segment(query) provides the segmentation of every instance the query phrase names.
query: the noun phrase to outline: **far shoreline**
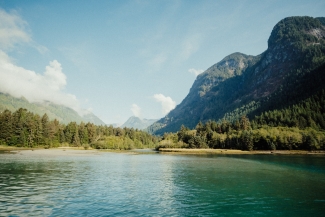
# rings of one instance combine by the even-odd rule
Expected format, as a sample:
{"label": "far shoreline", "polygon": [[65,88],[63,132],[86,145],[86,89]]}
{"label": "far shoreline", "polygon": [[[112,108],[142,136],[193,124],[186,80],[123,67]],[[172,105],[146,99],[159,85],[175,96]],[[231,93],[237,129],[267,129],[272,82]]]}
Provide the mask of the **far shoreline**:
{"label": "far shoreline", "polygon": [[278,154],[283,155],[311,155],[309,154],[325,155],[325,151],[321,150],[312,151],[302,150],[259,150],[247,151],[232,149],[197,149],[177,148],[161,148],[160,147],[159,152],[165,154],[222,154],[239,154],[244,155],[242,154],[255,155],[261,154],[270,155],[274,155]]}
{"label": "far shoreline", "polygon": [[[205,155],[211,155],[209,154],[218,155],[325,155],[325,150],[316,150],[312,151],[304,150],[259,150],[247,151],[232,149],[200,149],[178,148],[161,148],[157,151],[154,151],[154,149],[149,149],[154,152],[162,154],[177,154],[196,155],[200,154]],[[143,154],[148,152],[135,151],[138,149],[127,150],[113,149],[98,149],[79,147],[70,147],[66,146],[50,148],[38,147],[31,148],[27,147],[4,146],[0,145],[0,153],[22,153],[40,155],[44,154],[47,155],[66,155],[73,154],[71,155],[80,154],[98,154],[106,152],[114,153]]]}

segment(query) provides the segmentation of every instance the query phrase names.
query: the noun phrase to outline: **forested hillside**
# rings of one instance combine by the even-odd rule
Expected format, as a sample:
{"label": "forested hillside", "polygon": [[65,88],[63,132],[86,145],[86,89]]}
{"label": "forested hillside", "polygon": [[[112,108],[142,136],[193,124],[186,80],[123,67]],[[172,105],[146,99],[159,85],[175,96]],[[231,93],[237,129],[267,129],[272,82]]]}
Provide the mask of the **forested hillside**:
{"label": "forested hillside", "polygon": [[69,146],[90,148],[89,147],[100,149],[123,149],[142,148],[149,147],[153,148],[158,138],[142,131],[126,128],[114,128],[111,126],[98,126],[92,123],[86,123],[82,122],[78,124],[75,122],[71,122],[67,124],[60,123],[58,120],[50,120],[47,114],[40,116],[20,107],[17,111],[13,112],[6,110],[0,113],[0,144],[4,145],[22,147],[48,147]]}
{"label": "forested hillside", "polygon": [[180,129],[177,133],[165,133],[158,149],[162,147],[203,148],[220,148],[231,149],[254,150],[289,150],[294,149],[299,150],[325,150],[325,89],[322,89],[312,96],[295,104],[283,109],[264,112],[259,116],[256,116],[251,122],[247,117],[243,116],[239,119],[233,122],[225,120],[221,122],[209,121],[204,124],[200,122],[196,125],[195,129],[191,130],[183,126]]}
{"label": "forested hillside", "polygon": [[[187,97],[173,110],[163,118],[148,128],[149,132],[162,135],[166,132],[177,132],[182,125],[192,130],[199,122],[206,123],[210,120],[220,123],[225,121],[233,124],[243,116],[255,121],[255,116],[281,111],[291,111],[294,106],[300,106],[310,99],[320,98],[325,79],[325,33],[324,18],[300,17],[289,17],[282,20],[274,27],[268,40],[268,50],[257,56],[251,56],[239,53],[229,55],[197,77]],[[296,117],[299,121],[310,119],[308,115]],[[316,125],[322,126],[318,119],[314,120]],[[277,125],[272,122],[270,126],[278,127],[283,125]]]}
{"label": "forested hillside", "polygon": [[18,98],[12,97],[11,95],[2,93],[0,91],[0,112],[6,110],[6,109],[14,112],[20,108],[24,108],[28,110],[41,116],[46,113],[51,120],[56,119],[63,123],[67,124],[74,121],[78,123],[84,122],[88,122],[93,123],[97,125],[105,125],[105,123],[92,113],[89,113],[82,116],[72,109],[61,105],[57,105],[50,102],[36,103],[31,103],[27,101],[24,97]]}

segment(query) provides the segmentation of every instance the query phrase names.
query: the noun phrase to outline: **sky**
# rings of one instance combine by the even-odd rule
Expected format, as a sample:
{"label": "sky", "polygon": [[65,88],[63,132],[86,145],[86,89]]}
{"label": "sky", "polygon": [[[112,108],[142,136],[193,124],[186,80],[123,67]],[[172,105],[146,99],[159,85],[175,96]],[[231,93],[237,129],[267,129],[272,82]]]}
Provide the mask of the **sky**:
{"label": "sky", "polygon": [[8,93],[16,97],[24,96],[30,102],[49,101],[72,108],[82,115],[92,112],[107,124],[117,123],[122,124],[131,116],[150,119],[159,119],[163,117],[186,97],[197,76],[229,54],[236,52],[252,55],[257,55],[267,50],[267,41],[273,28],[281,19],[291,16],[305,16],[318,17],[325,16],[325,0],[267,0],[263,1],[257,0],[179,0],[92,0],[58,0],[54,1],[28,0],[0,0],[0,92]]}

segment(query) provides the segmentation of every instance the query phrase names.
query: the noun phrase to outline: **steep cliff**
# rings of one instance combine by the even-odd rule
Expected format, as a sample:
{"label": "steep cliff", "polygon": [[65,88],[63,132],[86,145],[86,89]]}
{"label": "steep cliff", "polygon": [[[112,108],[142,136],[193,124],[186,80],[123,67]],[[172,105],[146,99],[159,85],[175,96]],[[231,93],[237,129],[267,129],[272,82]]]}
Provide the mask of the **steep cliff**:
{"label": "steep cliff", "polygon": [[[157,134],[162,134],[165,132],[174,132],[180,129],[181,124],[192,128],[200,121],[228,119],[226,120],[233,121],[244,115],[251,117],[265,111],[272,109],[282,108],[309,96],[322,87],[323,71],[319,69],[325,62],[325,33],[324,18],[298,17],[289,17],[282,20],[274,27],[268,40],[268,50],[257,56],[251,56],[239,53],[231,54],[212,66],[203,73],[197,77],[188,95],[177,107],[164,117],[149,127],[147,131]],[[314,73],[318,73],[319,79],[315,79]]]}

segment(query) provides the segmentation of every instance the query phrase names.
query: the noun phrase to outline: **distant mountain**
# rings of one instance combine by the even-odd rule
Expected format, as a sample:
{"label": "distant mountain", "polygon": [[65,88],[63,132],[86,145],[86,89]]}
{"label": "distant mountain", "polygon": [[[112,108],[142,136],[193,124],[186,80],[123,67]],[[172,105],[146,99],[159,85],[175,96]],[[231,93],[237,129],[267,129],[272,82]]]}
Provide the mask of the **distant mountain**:
{"label": "distant mountain", "polygon": [[117,128],[121,126],[121,124],[117,123],[113,123],[111,124],[106,124],[107,126],[111,126],[115,128]]}
{"label": "distant mountain", "polygon": [[56,119],[62,123],[76,122],[78,123],[83,122],[87,123],[88,121],[97,125],[105,125],[105,123],[92,113],[85,114],[82,118],[77,112],[70,108],[60,105],[54,104],[50,102],[36,103],[32,103],[28,102],[28,100],[23,97],[19,98],[15,98],[8,94],[0,93],[0,111],[7,109],[13,112],[21,108],[25,108],[30,111],[41,116],[46,113],[51,120]]}
{"label": "distant mountain", "polygon": [[325,18],[299,17],[289,17],[282,20],[274,27],[268,40],[268,49],[260,55],[254,56],[247,55],[240,53],[234,53],[226,57],[208,69],[197,77],[187,96],[177,107],[164,117],[149,127],[148,131],[152,133],[159,134],[178,131],[182,124],[190,128],[194,128],[198,122],[205,122],[209,120],[220,120],[225,119],[229,121],[233,121],[244,115],[252,118],[266,111],[285,108],[309,97],[313,95],[324,87],[325,77]]}
{"label": "distant mountain", "polygon": [[124,128],[124,127],[137,129],[142,130],[146,128],[158,120],[156,119],[142,119],[138,117],[133,116],[131,117],[120,127]]}

